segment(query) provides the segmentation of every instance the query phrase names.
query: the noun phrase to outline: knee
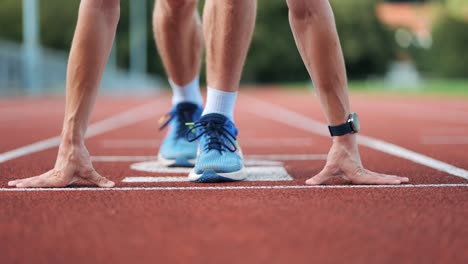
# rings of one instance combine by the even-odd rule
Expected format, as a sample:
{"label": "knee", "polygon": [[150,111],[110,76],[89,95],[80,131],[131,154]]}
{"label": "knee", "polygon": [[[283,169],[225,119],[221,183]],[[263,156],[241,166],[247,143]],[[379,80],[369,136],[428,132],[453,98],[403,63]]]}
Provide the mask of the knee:
{"label": "knee", "polygon": [[161,3],[164,8],[165,15],[170,15],[185,14],[190,13],[195,11],[197,6],[198,0],[156,0],[161,2]]}
{"label": "knee", "polygon": [[323,13],[323,5],[328,4],[328,0],[287,0],[287,4],[289,9],[289,14],[291,18],[301,20],[310,20],[315,19],[324,14]]}

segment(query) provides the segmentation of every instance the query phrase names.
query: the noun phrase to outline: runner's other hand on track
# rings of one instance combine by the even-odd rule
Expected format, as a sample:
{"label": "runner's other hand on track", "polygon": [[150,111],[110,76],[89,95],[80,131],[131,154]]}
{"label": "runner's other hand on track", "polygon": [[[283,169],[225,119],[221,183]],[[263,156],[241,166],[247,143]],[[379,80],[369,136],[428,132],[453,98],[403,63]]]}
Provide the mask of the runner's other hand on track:
{"label": "runner's other hand on track", "polygon": [[364,168],[361,162],[356,140],[356,135],[347,135],[340,137],[335,137],[331,148],[328,154],[326,165],[321,172],[306,181],[306,184],[311,185],[318,185],[323,183],[332,178],[341,177],[347,181],[356,184],[400,184],[409,182],[409,178],[390,175],[382,174],[371,171]]}
{"label": "runner's other hand on track", "polygon": [[61,144],[54,169],[51,170],[41,175],[29,178],[10,181],[7,185],[19,188],[57,187],[65,187],[81,179],[91,182],[101,187],[109,188],[114,186],[115,183],[98,174],[92,165],[90,156],[84,144],[77,146],[65,146],[65,144]]}

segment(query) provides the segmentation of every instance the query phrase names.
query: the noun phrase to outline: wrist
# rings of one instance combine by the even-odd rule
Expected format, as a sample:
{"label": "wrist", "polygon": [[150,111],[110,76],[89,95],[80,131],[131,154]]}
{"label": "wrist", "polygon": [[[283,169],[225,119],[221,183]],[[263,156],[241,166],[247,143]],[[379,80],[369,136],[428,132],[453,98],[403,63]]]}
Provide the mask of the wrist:
{"label": "wrist", "polygon": [[332,138],[334,143],[345,145],[352,145],[356,144],[357,141],[356,140],[357,134],[345,134],[347,135],[339,136],[335,136]]}
{"label": "wrist", "polygon": [[84,145],[84,133],[72,129],[64,128],[61,135],[61,144],[65,147],[80,146]]}

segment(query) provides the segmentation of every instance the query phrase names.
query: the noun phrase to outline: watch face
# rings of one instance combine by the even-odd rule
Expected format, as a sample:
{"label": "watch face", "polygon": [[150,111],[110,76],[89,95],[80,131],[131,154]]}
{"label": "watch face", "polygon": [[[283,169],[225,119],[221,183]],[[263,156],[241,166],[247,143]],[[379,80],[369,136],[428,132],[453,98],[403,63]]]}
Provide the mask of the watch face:
{"label": "watch face", "polygon": [[349,121],[351,124],[351,126],[354,132],[356,133],[360,131],[360,124],[358,116],[356,113],[351,113],[350,116]]}

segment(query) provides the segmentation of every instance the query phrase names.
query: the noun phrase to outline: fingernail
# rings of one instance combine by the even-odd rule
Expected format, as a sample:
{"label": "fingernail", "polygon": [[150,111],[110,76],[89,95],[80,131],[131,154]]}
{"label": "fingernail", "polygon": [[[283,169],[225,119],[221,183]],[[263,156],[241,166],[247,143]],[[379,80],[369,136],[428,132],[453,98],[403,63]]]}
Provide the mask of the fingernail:
{"label": "fingernail", "polygon": [[16,182],[14,181],[10,181],[9,183],[8,181],[8,186],[15,186],[16,184]]}

